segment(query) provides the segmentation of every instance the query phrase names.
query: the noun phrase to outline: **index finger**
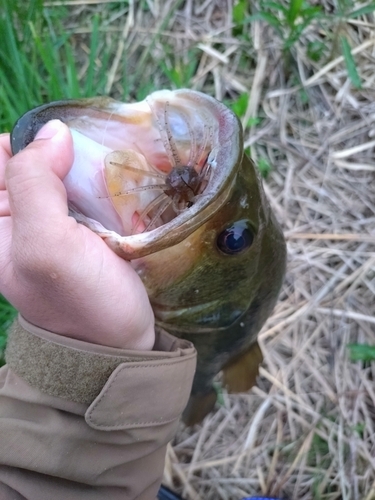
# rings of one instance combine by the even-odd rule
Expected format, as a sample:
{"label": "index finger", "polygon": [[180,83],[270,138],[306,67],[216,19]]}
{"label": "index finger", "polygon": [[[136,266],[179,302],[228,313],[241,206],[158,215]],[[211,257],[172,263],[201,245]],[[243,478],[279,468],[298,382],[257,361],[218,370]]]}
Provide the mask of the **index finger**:
{"label": "index finger", "polygon": [[0,134],[0,190],[5,190],[5,168],[8,161],[12,155],[11,152],[10,135],[6,133],[7,134]]}

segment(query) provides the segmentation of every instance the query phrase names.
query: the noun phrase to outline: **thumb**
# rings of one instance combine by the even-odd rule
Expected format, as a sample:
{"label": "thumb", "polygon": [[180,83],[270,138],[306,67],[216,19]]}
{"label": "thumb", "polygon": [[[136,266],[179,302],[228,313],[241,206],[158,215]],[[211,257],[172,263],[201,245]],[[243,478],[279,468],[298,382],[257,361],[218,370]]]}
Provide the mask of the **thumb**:
{"label": "thumb", "polygon": [[17,236],[18,231],[22,230],[23,237],[27,238],[30,231],[35,235],[36,228],[39,236],[68,214],[66,191],[61,180],[66,176],[70,169],[74,158],[72,137],[67,126],[58,120],[51,120],[38,133],[35,140],[26,148],[9,160],[6,169],[5,177],[13,223],[13,237]]}

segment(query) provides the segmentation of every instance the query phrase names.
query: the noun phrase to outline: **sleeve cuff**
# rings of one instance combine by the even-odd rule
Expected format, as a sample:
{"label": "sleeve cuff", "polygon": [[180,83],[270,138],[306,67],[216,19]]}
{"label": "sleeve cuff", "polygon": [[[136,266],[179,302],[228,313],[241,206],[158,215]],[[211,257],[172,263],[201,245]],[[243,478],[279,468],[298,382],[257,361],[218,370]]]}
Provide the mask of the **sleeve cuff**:
{"label": "sleeve cuff", "polygon": [[[138,351],[118,349],[89,343],[57,335],[32,325],[20,316],[12,326],[6,352],[6,360],[8,367],[32,386],[49,395],[75,402],[89,405],[85,417],[88,424],[92,427],[103,430],[118,430],[135,427],[157,425],[171,421],[179,417],[187,402],[190,393],[196,362],[196,351],[190,342],[173,337],[163,330],[158,330],[153,351]],[[150,413],[149,405],[152,400],[152,421],[147,417]],[[154,398],[159,392],[162,398]]]}

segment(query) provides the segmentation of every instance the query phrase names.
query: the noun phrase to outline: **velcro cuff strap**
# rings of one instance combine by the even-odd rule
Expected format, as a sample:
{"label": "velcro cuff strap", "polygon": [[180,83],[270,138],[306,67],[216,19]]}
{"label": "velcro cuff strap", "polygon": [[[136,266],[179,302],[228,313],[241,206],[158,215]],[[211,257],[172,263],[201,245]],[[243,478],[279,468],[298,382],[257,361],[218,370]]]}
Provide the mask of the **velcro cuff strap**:
{"label": "velcro cuff strap", "polygon": [[[189,342],[177,339],[164,332],[159,340],[160,345],[173,348],[173,352],[147,351],[133,351],[100,346],[50,333],[29,324],[21,316],[11,328],[6,351],[6,362],[10,368],[32,386],[47,394],[79,403],[92,404],[88,411],[90,426],[102,427],[100,413],[104,407],[108,407],[108,402],[116,406],[113,390],[125,376],[127,385],[123,390],[137,400],[134,390],[147,391],[147,379],[150,386],[156,388],[150,381],[157,377],[157,390],[168,381],[168,391],[171,383],[170,377],[173,370],[173,386],[176,391],[183,382],[188,388],[186,392],[190,392],[195,363],[195,350]],[[184,376],[185,372],[192,374],[184,382],[180,375]],[[134,388],[128,392],[128,379]],[[109,422],[110,426],[117,426],[118,422]],[[118,401],[118,405],[123,406],[124,401]],[[127,398],[126,394],[120,396]]]}
{"label": "velcro cuff strap", "polygon": [[179,418],[187,404],[191,389],[195,366],[195,355],[185,356],[186,357],[163,360],[156,360],[148,362],[123,363],[117,367],[108,380],[100,394],[88,409],[85,415],[86,422],[95,429],[108,431],[157,426],[174,421]]}

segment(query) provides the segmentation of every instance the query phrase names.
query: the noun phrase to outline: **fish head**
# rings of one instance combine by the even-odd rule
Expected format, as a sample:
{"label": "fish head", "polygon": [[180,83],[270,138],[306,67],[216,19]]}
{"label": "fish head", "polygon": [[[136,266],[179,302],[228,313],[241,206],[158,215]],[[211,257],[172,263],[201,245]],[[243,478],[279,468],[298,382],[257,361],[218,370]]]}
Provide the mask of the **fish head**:
{"label": "fish head", "polygon": [[[223,328],[231,325],[247,311],[264,277],[265,245],[271,231],[280,232],[272,217],[255,167],[243,153],[242,127],[236,115],[221,103],[202,93],[189,90],[163,91],[153,93],[141,102],[128,104],[101,97],[74,101],[60,101],[44,105],[25,114],[16,124],[12,132],[12,146],[14,154],[31,141],[44,123],[54,118],[64,121],[72,131],[75,151],[74,165],[64,181],[72,214],[80,221],[98,233],[117,254],[132,262],[147,288],[158,322],[182,328]],[[154,187],[165,183],[169,172],[187,166],[199,175],[205,167],[208,171],[203,188],[174,211],[169,206],[156,222],[156,226],[144,231],[144,220],[134,232],[134,217],[139,215],[158,199],[167,204],[179,195],[178,191],[159,190]]]}

